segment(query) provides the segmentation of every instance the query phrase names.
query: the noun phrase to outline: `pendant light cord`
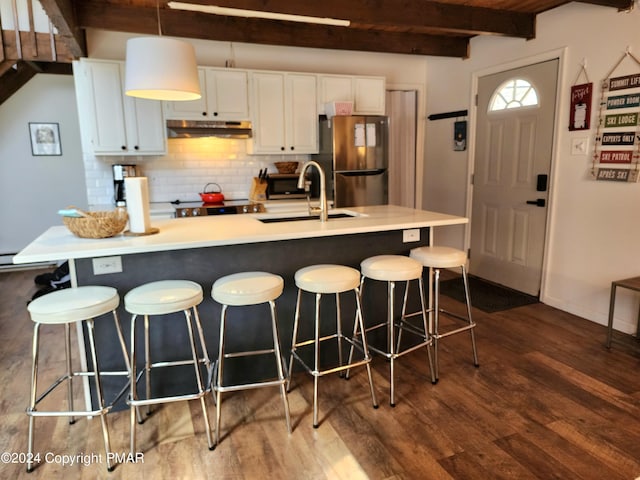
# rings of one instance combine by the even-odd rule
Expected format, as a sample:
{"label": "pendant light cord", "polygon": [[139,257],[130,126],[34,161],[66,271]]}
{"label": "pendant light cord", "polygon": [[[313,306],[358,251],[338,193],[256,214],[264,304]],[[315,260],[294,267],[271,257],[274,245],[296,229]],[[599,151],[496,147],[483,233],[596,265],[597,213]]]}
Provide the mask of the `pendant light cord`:
{"label": "pendant light cord", "polygon": [[161,25],[160,21],[159,4],[159,0],[156,0],[156,9],[157,15],[158,31],[158,35],[161,36],[162,36]]}

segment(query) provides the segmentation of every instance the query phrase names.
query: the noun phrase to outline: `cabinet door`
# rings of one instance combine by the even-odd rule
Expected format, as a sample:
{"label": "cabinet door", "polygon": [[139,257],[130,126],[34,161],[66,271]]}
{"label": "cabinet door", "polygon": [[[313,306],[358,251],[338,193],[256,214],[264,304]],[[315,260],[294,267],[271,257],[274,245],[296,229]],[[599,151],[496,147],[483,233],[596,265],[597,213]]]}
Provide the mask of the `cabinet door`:
{"label": "cabinet door", "polygon": [[161,102],[152,100],[128,97],[125,97],[125,121],[127,136],[127,154],[133,155],[137,154],[162,155],[166,153],[166,129],[162,114],[162,107]]}
{"label": "cabinet door", "polygon": [[251,77],[252,91],[251,110],[254,136],[251,143],[252,147],[251,152],[258,154],[285,153],[285,121],[284,74],[274,73],[254,72]]}
{"label": "cabinet door", "polygon": [[356,77],[354,80],[354,114],[385,115],[385,79],[382,77]]}
{"label": "cabinet door", "polygon": [[88,118],[80,118],[81,125],[86,122],[89,140],[94,154],[114,153],[123,154],[127,148],[127,142],[124,115],[123,93],[121,80],[120,67],[117,62],[92,62],[80,61],[84,84],[79,89],[85,94],[83,99],[79,98],[79,102],[84,102],[86,109],[81,113],[86,113]]}
{"label": "cabinet door", "polygon": [[207,91],[209,98],[209,103],[210,109],[209,114],[211,118],[222,120],[249,120],[248,87],[247,72],[243,71],[229,70],[207,70]]}
{"label": "cabinet door", "polygon": [[90,142],[94,155],[119,155],[166,154],[166,136],[161,102],[128,97],[124,93],[124,63],[115,61],[86,61],[81,61],[83,75],[82,96],[78,101],[87,102],[87,108],[82,110],[81,124],[87,122]]}
{"label": "cabinet door", "polygon": [[317,97],[316,76],[303,74],[288,74],[286,78],[285,103],[286,113],[285,117],[286,147],[287,153],[301,154],[318,153],[318,132]]}
{"label": "cabinet door", "polygon": [[202,96],[201,99],[190,101],[164,102],[166,118],[181,120],[203,120],[207,119],[218,120],[249,120],[247,71],[199,67],[198,71]]}
{"label": "cabinet door", "polygon": [[326,114],[325,107],[325,103],[336,101],[353,101],[353,86],[352,77],[348,76],[330,75],[322,75],[319,77],[318,112],[320,114]]}
{"label": "cabinet door", "polygon": [[206,119],[208,114],[207,101],[207,93],[205,68],[198,68],[198,73],[201,92],[202,96],[200,99],[188,101],[170,101],[164,102],[165,112],[166,119],[189,120],[199,120]]}

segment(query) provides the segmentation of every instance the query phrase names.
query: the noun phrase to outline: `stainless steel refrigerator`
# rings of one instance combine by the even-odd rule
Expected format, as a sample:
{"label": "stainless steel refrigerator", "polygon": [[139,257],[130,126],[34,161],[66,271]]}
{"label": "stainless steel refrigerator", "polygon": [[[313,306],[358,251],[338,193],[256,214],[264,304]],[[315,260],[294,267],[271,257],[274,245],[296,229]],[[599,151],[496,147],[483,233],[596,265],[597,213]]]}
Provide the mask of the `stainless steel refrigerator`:
{"label": "stainless steel refrigerator", "polygon": [[333,198],[335,208],[358,206],[388,204],[388,118],[384,116],[336,116],[332,118],[320,120],[319,154],[312,157],[324,168],[327,178],[327,198]]}

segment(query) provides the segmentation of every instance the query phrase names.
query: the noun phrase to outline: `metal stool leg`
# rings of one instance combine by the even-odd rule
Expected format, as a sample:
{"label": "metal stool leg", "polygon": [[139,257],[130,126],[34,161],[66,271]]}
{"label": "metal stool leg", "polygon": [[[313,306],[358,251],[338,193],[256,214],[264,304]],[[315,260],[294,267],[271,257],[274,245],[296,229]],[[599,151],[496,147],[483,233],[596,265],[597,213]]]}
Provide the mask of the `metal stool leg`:
{"label": "metal stool leg", "polygon": [[[149,316],[144,314],[144,334],[145,356],[145,373],[146,393],[146,397],[148,400],[151,396],[151,358],[150,349],[149,326]],[[147,407],[147,415],[151,415],[152,411],[150,403]]]}
{"label": "metal stool leg", "polygon": [[274,345],[274,352],[276,359],[276,364],[278,373],[278,377],[282,382],[280,386],[281,394],[283,402],[287,427],[289,434],[292,430],[291,425],[289,405],[287,395],[286,379],[283,368],[277,323],[277,316],[274,301],[269,301],[271,316],[273,341]]}
{"label": "metal stool leg", "polygon": [[[366,339],[366,333],[364,327],[361,304],[361,298],[359,289],[354,290],[356,302],[356,321],[354,327],[354,332],[359,328],[360,330],[362,347],[365,360],[367,360],[366,366],[373,406],[376,410],[378,407],[378,403],[377,398],[373,384],[373,381],[370,363],[371,358],[370,356]],[[351,355],[353,351],[353,345],[352,343],[349,361],[349,365],[352,360]],[[355,333],[352,338],[356,337]]]}
{"label": "metal stool leg", "polygon": [[319,315],[320,313],[320,304],[321,294],[316,293],[315,298],[315,314],[314,337],[314,369],[312,373],[314,380],[313,405],[313,427],[316,428],[319,426],[318,419],[318,391],[319,371],[320,367],[319,363],[320,349],[319,335],[320,319]]}
{"label": "metal stool leg", "polygon": [[474,362],[474,366],[479,367],[476,344],[475,340],[474,325],[472,318],[471,307],[471,302],[467,274],[464,265],[460,268],[462,268],[462,275],[464,284],[465,292],[465,298],[468,318],[468,322],[470,327],[469,330],[471,338],[473,356]]}
{"label": "metal stool leg", "polygon": [[[426,305],[424,290],[424,285],[422,277],[418,278],[419,286],[421,306],[423,322],[423,330],[425,337],[425,341],[429,341],[433,342],[430,336],[428,326],[428,321]],[[431,351],[432,346],[432,342],[431,345],[427,345],[427,354],[430,372],[431,374],[432,384],[435,384],[437,382],[435,374]]]}
{"label": "metal stool leg", "polygon": [[[35,322],[32,346],[32,361],[31,384],[29,411],[33,411],[36,407],[37,387],[37,377],[39,354],[39,334],[40,324]],[[33,471],[33,449],[34,437],[35,417],[30,415],[29,417],[28,440],[27,473]]]}
{"label": "metal stool leg", "polygon": [[[69,323],[64,325],[65,331],[65,355],[67,374],[67,381],[68,379],[67,387],[68,407],[70,412],[74,410],[73,391],[73,373],[71,351],[71,344],[70,327]],[[72,415],[69,419],[69,424],[75,424],[75,419]]]}
{"label": "metal stool leg", "polygon": [[[224,344],[225,325],[226,321],[227,305],[222,305],[219,340],[219,344],[217,372],[217,377],[216,384],[219,388],[223,386],[223,367],[225,351]],[[216,388],[216,423],[215,440],[216,446],[219,442],[219,438],[221,418],[221,390]]]}
{"label": "metal stool leg", "polygon": [[88,334],[90,345],[91,354],[94,371],[94,376],[96,387],[96,394],[99,407],[101,411],[100,417],[106,454],[107,470],[109,471],[113,471],[114,467],[111,463],[110,446],[110,440],[107,423],[104,398],[100,373],[96,350],[94,330],[94,323],[92,319],[86,321],[88,329]]}
{"label": "metal stool leg", "polygon": [[433,269],[434,281],[434,287],[433,328],[432,337],[434,356],[434,379],[433,383],[437,383],[439,379],[439,361],[438,357],[439,329],[439,293],[440,271],[439,269]]}
{"label": "metal stool leg", "polygon": [[297,298],[294,316],[294,321],[292,337],[292,343],[290,355],[289,364],[287,383],[287,391],[290,391],[291,376],[292,376],[294,357],[294,353],[297,348],[297,343],[300,312],[300,307],[302,291],[301,289],[298,289]]}
{"label": "metal stool leg", "polygon": [[[194,335],[190,310],[184,310],[185,318],[188,332],[194,367],[197,386],[200,394],[204,393],[205,389],[203,385],[202,376],[200,369],[200,363],[198,357]],[[209,449],[212,450],[215,448],[215,444],[213,443],[212,438],[207,408],[204,395],[200,395],[200,401],[203,413],[205,423],[205,427]]]}
{"label": "metal stool leg", "polygon": [[[136,338],[135,335],[135,328],[137,317],[137,315],[133,314],[131,319],[130,334],[130,370],[131,372],[130,401],[138,401],[137,388],[137,373],[136,369],[137,365],[137,361],[135,343]],[[134,455],[136,452],[136,406],[130,406],[130,452]],[[141,423],[143,419],[139,418],[138,419]]]}
{"label": "metal stool leg", "polygon": [[390,406],[395,408],[395,358],[396,354],[395,345],[395,331],[394,312],[395,290],[395,282],[391,281],[388,284],[388,350],[390,353]]}

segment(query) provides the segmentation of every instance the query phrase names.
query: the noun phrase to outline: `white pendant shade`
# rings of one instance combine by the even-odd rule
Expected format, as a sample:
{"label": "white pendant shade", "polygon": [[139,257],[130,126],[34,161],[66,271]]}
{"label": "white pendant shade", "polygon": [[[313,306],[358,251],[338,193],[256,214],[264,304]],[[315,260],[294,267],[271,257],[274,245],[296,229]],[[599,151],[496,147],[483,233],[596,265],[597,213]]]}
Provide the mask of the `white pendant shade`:
{"label": "white pendant shade", "polygon": [[129,39],[126,46],[125,89],[126,95],[135,97],[158,100],[179,101],[195,100],[201,98],[195,51],[192,45],[186,42],[164,37],[141,37]]}

